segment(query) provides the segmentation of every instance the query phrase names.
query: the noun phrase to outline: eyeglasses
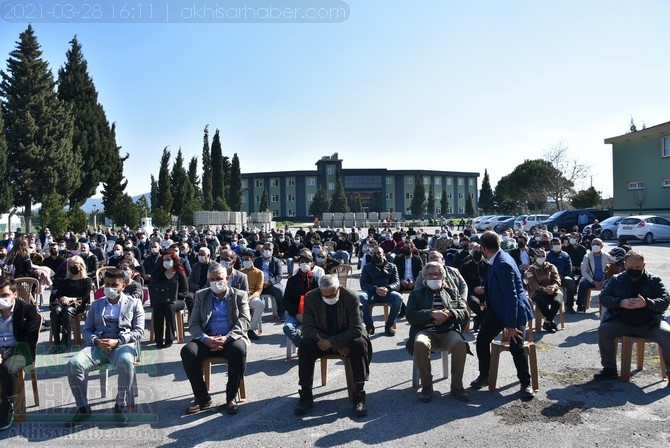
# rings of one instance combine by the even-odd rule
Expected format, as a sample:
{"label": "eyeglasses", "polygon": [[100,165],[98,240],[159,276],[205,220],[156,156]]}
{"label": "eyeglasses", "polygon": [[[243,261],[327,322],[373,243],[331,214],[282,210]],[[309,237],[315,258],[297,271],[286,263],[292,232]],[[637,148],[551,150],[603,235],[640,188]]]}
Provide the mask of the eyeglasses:
{"label": "eyeglasses", "polygon": [[428,279],[440,279],[442,278],[442,274],[440,273],[429,272],[428,274],[427,272],[425,278]]}

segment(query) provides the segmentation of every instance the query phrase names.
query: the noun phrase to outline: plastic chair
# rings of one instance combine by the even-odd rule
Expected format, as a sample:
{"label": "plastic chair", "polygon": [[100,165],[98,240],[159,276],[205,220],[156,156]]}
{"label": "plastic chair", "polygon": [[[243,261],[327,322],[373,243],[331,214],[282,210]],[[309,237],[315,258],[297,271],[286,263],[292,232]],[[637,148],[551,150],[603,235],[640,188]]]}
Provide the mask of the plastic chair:
{"label": "plastic chair", "polygon": [[333,354],[328,354],[320,358],[321,364],[321,374],[322,386],[326,386],[327,382],[328,366],[328,360],[332,359],[341,360],[344,362],[345,368],[345,373],[349,400],[353,400],[355,392],[355,385],[353,379],[353,371],[351,365],[350,360],[347,356],[346,358],[336,353],[331,353]]}
{"label": "plastic chair", "polygon": [[109,270],[116,269],[116,267],[110,266],[105,266],[97,269],[96,271],[95,280],[94,278],[95,282],[96,289],[100,289],[104,284],[104,273]]}
{"label": "plastic chair", "polygon": [[[625,336],[622,338],[621,361],[621,379],[625,381],[629,381],[630,377],[633,345],[636,345],[636,352],[637,370],[643,370],[645,343],[656,343],[656,341],[649,339],[629,336]],[[660,344],[658,345],[660,360],[661,377],[663,381],[667,381],[668,377],[662,351]]]}
{"label": "plastic chair", "polygon": [[[541,332],[542,328],[542,320],[543,316],[535,301],[533,301],[535,314],[535,332]],[[564,295],[565,294],[561,293],[561,303],[559,309],[559,315],[561,330],[565,330],[564,310],[565,306]]]}
{"label": "plastic chair", "polygon": [[334,274],[337,275],[339,281],[341,286],[346,289],[348,286],[349,280],[353,272],[352,266],[350,265],[340,264],[342,265],[335,266],[330,270],[330,274]]}
{"label": "plastic chair", "polygon": [[[388,320],[390,305],[386,304],[387,303],[368,302],[371,312],[375,306],[383,306],[384,315],[384,319],[385,325]],[[395,322],[392,329],[396,329],[396,323]]]}
{"label": "plastic chair", "polygon": [[[207,359],[203,361],[202,365],[206,387],[208,392],[210,390],[211,378],[211,370],[212,364],[217,364],[228,363],[227,359],[223,357],[213,357]],[[242,377],[239,384],[237,397],[238,401],[242,402],[246,401],[246,389],[244,379],[244,377]]]}
{"label": "plastic chair", "polygon": [[[166,302],[171,300],[176,301],[178,293],[178,286],[173,283],[156,284],[152,283],[148,286],[150,296],[151,304]],[[184,325],[184,310],[177,310],[175,313],[175,327],[177,335],[177,343],[183,343],[185,330]],[[155,342],[155,320],[152,312],[150,331],[150,338],[149,342]]]}
{"label": "plastic chair", "polygon": [[[106,398],[108,393],[108,377],[109,371],[113,370],[116,368],[113,364],[103,363],[97,367],[100,373],[100,382],[101,398]],[[135,370],[131,385],[131,393],[129,399],[128,408],[131,409],[135,406],[135,398],[138,397],[137,373]],[[141,341],[135,341],[135,347],[137,355],[134,364],[137,365],[141,364]]]}
{"label": "plastic chair", "polygon": [[[503,330],[500,341],[493,341],[491,344],[491,359],[489,375],[489,390],[494,391],[496,387],[500,355],[504,351],[510,351],[510,346],[508,340],[507,331]],[[533,340],[532,321],[529,321],[527,327],[527,339],[524,343],[524,351],[528,352],[531,374],[532,387],[534,391],[539,391],[539,381],[537,357],[537,351]]]}
{"label": "plastic chair", "polygon": [[[36,360],[31,364],[25,366],[19,373],[14,401],[14,407],[17,421],[19,422],[24,421],[26,410],[25,383],[25,374],[29,372],[31,377],[31,381],[35,407],[40,407],[39,392],[37,383]],[[40,320],[39,331],[41,331],[43,320],[40,314]]]}
{"label": "plastic chair", "polygon": [[[431,354],[436,352],[440,355],[442,362],[443,375],[443,379],[447,379],[449,376],[449,363],[448,352],[444,349],[437,349],[431,352]],[[421,386],[420,375],[418,368],[413,359],[413,365],[412,388],[417,391]]]}
{"label": "plastic chair", "polygon": [[292,359],[292,355],[296,353],[297,349],[292,340],[287,336],[286,337],[286,356],[285,361],[289,363]]}
{"label": "plastic chair", "polygon": [[36,294],[39,288],[39,281],[31,277],[20,277],[15,279],[18,291],[17,292],[18,297],[25,302],[35,305],[37,302]]}

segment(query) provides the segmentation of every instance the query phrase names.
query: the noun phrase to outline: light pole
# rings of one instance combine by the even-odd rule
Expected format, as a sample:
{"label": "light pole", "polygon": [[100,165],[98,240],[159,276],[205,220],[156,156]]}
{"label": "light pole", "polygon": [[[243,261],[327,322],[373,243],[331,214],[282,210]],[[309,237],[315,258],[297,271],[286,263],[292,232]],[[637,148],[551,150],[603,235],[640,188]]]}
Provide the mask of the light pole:
{"label": "light pole", "polygon": [[97,228],[97,213],[98,211],[97,206],[93,206],[92,212],[93,214],[93,230],[94,232]]}

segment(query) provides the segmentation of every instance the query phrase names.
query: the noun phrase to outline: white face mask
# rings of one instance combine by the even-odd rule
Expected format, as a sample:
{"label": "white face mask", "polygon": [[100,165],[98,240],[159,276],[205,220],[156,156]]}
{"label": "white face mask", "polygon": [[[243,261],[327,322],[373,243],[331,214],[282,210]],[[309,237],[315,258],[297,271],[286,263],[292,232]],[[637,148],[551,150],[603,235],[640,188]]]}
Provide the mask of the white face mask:
{"label": "white face mask", "polygon": [[337,295],[332,297],[328,297],[322,296],[322,297],[325,303],[329,305],[335,305],[339,300],[339,295],[338,297]]}
{"label": "white face mask", "polygon": [[222,280],[218,280],[220,281],[210,282],[210,287],[215,294],[220,294],[226,290],[226,282]]}
{"label": "white face mask", "polygon": [[577,239],[575,238],[570,238],[569,241],[569,243],[574,245],[575,244],[577,243]]}
{"label": "white face mask", "polygon": [[114,254],[117,257],[121,257],[122,255],[122,251],[120,250],[116,250],[115,249]]}
{"label": "white face mask", "polygon": [[168,260],[163,262],[163,267],[166,269],[170,269],[172,268],[174,263],[173,262],[172,260]]}
{"label": "white face mask", "polygon": [[271,254],[270,250],[263,250],[263,258],[270,258]]}
{"label": "white face mask", "polygon": [[448,236],[448,234],[447,233],[443,233],[441,234],[442,238],[447,238]]}
{"label": "white face mask", "polygon": [[601,252],[602,246],[598,245],[592,245],[592,251],[597,254]]}
{"label": "white face mask", "polygon": [[253,264],[252,261],[248,260],[244,260],[242,263],[243,267],[246,269],[247,269],[251,268]]}
{"label": "white face mask", "polygon": [[505,235],[505,236],[502,237],[502,241],[504,242],[508,242],[509,238],[509,237]]}
{"label": "white face mask", "polygon": [[310,264],[308,263],[300,263],[299,268],[300,266],[300,270],[304,273],[308,272],[311,268]]}
{"label": "white face mask", "polygon": [[10,309],[13,305],[13,299],[9,297],[2,297],[4,298],[0,298],[0,310],[6,310]]}
{"label": "white face mask", "polygon": [[119,297],[120,293],[118,288],[110,287],[105,287],[104,289],[104,293],[107,298],[111,299],[115,299]]}
{"label": "white face mask", "polygon": [[544,263],[546,259],[545,257],[537,257],[536,260],[536,264],[540,265]]}
{"label": "white face mask", "polygon": [[426,286],[432,290],[436,291],[442,288],[442,280],[436,279],[426,280]]}
{"label": "white face mask", "polygon": [[561,250],[561,245],[553,245],[552,247],[552,251],[556,252],[560,252]]}
{"label": "white face mask", "polygon": [[206,256],[199,255],[198,257],[198,261],[202,264],[206,264],[207,262]]}

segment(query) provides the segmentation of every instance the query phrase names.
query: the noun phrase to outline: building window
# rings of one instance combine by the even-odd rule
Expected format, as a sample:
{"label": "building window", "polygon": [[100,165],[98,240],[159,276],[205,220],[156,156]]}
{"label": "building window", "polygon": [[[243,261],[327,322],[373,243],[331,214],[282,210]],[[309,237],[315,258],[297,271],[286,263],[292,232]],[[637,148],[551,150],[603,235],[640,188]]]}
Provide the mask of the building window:
{"label": "building window", "polygon": [[412,176],[407,176],[407,178],[405,179],[407,179],[406,183],[409,185],[413,185],[414,183],[414,177]]}
{"label": "building window", "polygon": [[670,178],[665,178],[667,179],[663,179],[662,183],[662,187],[670,187]]}
{"label": "building window", "polygon": [[393,193],[386,193],[386,200],[392,200],[393,198]]}
{"label": "building window", "polygon": [[644,189],[646,188],[645,183],[645,182],[640,181],[637,181],[633,182],[629,182],[628,187],[629,190],[637,190]]}
{"label": "building window", "polygon": [[296,185],[296,181],[295,178],[291,177],[292,178],[287,178],[287,186],[289,186],[291,187]]}
{"label": "building window", "polygon": [[258,188],[262,188],[264,186],[264,182],[263,179],[256,179],[255,182],[255,186]]}
{"label": "building window", "polygon": [[386,176],[386,185],[392,185],[393,183],[393,177],[391,176]]}
{"label": "building window", "polygon": [[664,136],[663,139],[663,157],[670,157],[670,136]]}
{"label": "building window", "polygon": [[279,215],[279,211],[277,210],[272,210],[272,215],[273,217],[277,217]]}
{"label": "building window", "polygon": [[328,190],[330,191],[334,191],[335,187],[335,183],[333,182],[329,182],[328,185]]}
{"label": "building window", "polygon": [[435,198],[436,200],[440,200],[441,198],[441,192],[437,192],[436,194],[435,192]]}
{"label": "building window", "polygon": [[468,181],[468,185],[470,186],[474,186],[474,180],[473,178],[469,178]]}
{"label": "building window", "polygon": [[469,193],[469,195],[470,199],[474,199],[474,193],[470,192],[472,193]]}
{"label": "building window", "polygon": [[452,184],[452,178],[448,177],[446,180],[446,184],[447,186],[451,186]]}
{"label": "building window", "polygon": [[450,191],[447,195],[447,199],[452,199],[452,194]]}
{"label": "building window", "polygon": [[464,209],[461,205],[459,208],[459,214],[463,214],[464,213]]}
{"label": "building window", "polygon": [[406,195],[406,199],[413,199],[413,192],[407,192]]}
{"label": "building window", "polygon": [[438,215],[442,213],[441,209],[440,207],[436,207],[435,211]]}
{"label": "building window", "polygon": [[272,195],[271,196],[271,202],[273,202],[274,203],[279,201],[279,195],[274,194]]}
{"label": "building window", "polygon": [[327,167],[327,175],[334,175],[335,173],[335,167],[331,165],[330,165],[328,166]]}
{"label": "building window", "polygon": [[459,193],[458,196],[459,199],[463,199],[464,197],[463,193]]}
{"label": "building window", "polygon": [[256,195],[255,200],[256,203],[260,203],[261,201],[261,195]]}
{"label": "building window", "polygon": [[435,177],[434,180],[434,184],[437,185],[441,185],[441,178],[439,177]]}
{"label": "building window", "polygon": [[296,198],[295,194],[288,194],[287,196],[287,200],[288,202],[292,202],[296,200]]}
{"label": "building window", "polygon": [[248,203],[247,202],[247,198],[246,195],[242,195],[241,199],[241,203],[244,204]]}
{"label": "building window", "polygon": [[288,216],[291,217],[295,217],[296,215],[295,210],[293,210],[289,209],[288,212]]}
{"label": "building window", "polygon": [[279,179],[277,178],[272,178],[270,181],[270,186],[273,187],[278,187],[279,185]]}
{"label": "building window", "polygon": [[315,186],[316,184],[316,178],[314,177],[308,177],[307,180],[307,185],[310,186]]}
{"label": "building window", "polygon": [[451,206],[448,207],[448,212],[446,213],[450,214],[453,214],[453,207]]}
{"label": "building window", "polygon": [[241,185],[241,186],[243,189],[247,189],[248,187],[248,180],[244,179],[246,180],[242,180]]}
{"label": "building window", "polygon": [[423,176],[423,184],[425,185],[429,185],[430,183],[430,176]]}
{"label": "building window", "polygon": [[309,194],[308,199],[309,202],[313,202],[315,194]]}
{"label": "building window", "polygon": [[464,178],[458,178],[458,184],[459,186],[463,186],[464,184]]}

